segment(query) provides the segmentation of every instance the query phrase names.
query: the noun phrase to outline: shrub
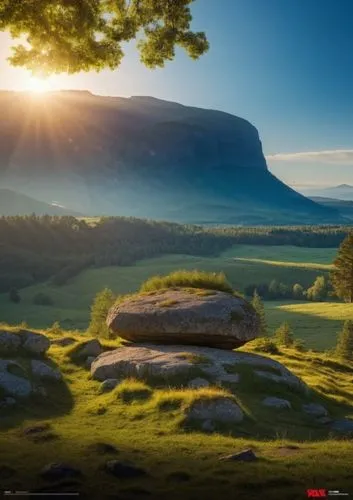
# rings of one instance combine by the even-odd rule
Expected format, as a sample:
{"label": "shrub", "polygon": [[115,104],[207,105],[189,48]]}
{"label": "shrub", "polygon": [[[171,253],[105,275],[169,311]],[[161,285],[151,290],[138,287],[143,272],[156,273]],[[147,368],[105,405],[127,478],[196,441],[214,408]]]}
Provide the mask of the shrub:
{"label": "shrub", "polygon": [[109,310],[115,302],[116,298],[112,291],[107,288],[96,294],[91,308],[90,323],[88,329],[88,334],[95,336],[106,338],[110,338],[110,331],[106,323],[107,314]]}
{"label": "shrub", "polygon": [[51,297],[45,293],[39,292],[33,298],[33,304],[38,305],[48,306],[53,305],[53,301]]}
{"label": "shrub", "polygon": [[296,351],[301,352],[305,352],[306,350],[305,344],[303,340],[299,339],[295,339],[293,342],[292,346]]}
{"label": "shrub", "polygon": [[57,321],[53,323],[52,326],[47,329],[47,331],[49,334],[58,335],[62,333],[61,327],[59,322]]}
{"label": "shrub", "polygon": [[338,337],[335,352],[336,356],[344,360],[353,360],[353,320],[346,320],[342,330]]}
{"label": "shrub", "polygon": [[285,347],[289,347],[293,346],[294,342],[293,334],[292,330],[290,326],[287,322],[283,322],[280,326],[275,332],[275,342],[279,345]]}
{"label": "shrub", "polygon": [[233,292],[232,287],[225,277],[224,273],[212,273],[196,270],[189,271],[185,270],[179,270],[164,276],[155,276],[150,278],[141,285],[140,292],[148,292],[164,288],[181,287],[186,287],[206,289],[217,290],[232,294]]}
{"label": "shrub", "polygon": [[262,338],[256,339],[255,341],[251,342],[251,345],[256,352],[263,352],[271,354],[279,354],[279,350],[275,342],[269,338],[264,337]]}

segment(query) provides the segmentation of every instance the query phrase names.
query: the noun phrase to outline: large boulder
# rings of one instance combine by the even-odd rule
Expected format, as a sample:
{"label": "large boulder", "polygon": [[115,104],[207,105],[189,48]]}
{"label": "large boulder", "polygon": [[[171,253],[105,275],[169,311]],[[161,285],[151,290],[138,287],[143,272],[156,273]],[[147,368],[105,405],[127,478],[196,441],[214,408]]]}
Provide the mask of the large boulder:
{"label": "large boulder", "polygon": [[15,333],[9,331],[1,330],[0,333],[0,353],[4,355],[16,353],[20,347],[21,343],[21,339],[19,335]]}
{"label": "large boulder", "polygon": [[211,399],[197,400],[191,405],[187,412],[187,419],[191,420],[212,421],[223,423],[232,423],[241,422],[244,418],[244,413],[237,403],[230,398],[226,397],[220,397]]}
{"label": "large boulder", "polygon": [[57,369],[52,367],[45,363],[39,360],[32,360],[31,363],[32,374],[37,378],[41,379],[45,379],[59,381],[63,378],[62,377],[61,372]]}
{"label": "large boulder", "polygon": [[49,338],[42,334],[37,333],[31,331],[23,330],[19,332],[22,340],[22,348],[29,353],[35,355],[41,355],[45,354],[48,350],[51,344]]}
{"label": "large boulder", "polygon": [[101,381],[111,378],[118,379],[129,377],[145,378],[151,376],[167,381],[176,375],[189,383],[198,376],[219,384],[230,383],[241,383],[248,378],[254,381],[256,370],[260,368],[264,372],[277,372],[276,382],[273,383],[305,390],[305,384],[282,364],[270,358],[256,354],[236,351],[230,351],[206,347],[175,345],[133,344],[103,353],[94,360],[91,366],[91,374],[94,379]]}
{"label": "large boulder", "polygon": [[165,344],[177,344],[196,345],[214,347],[225,349],[231,349],[241,346],[257,337],[259,332],[259,319],[254,309],[245,299],[225,292],[196,289],[175,288],[131,296],[112,307],[107,318],[107,324],[115,334],[127,340],[135,342],[149,342]]}
{"label": "large boulder", "polygon": [[17,397],[29,397],[32,391],[32,386],[30,381],[26,378],[26,374],[22,367],[16,361],[8,360],[0,360],[0,387],[7,395]]}

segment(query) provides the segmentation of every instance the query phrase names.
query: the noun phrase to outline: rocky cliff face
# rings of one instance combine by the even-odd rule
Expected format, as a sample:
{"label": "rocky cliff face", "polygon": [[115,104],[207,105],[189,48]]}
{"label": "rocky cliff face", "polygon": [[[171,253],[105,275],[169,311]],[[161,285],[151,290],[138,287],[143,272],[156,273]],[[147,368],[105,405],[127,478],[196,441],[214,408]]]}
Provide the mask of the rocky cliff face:
{"label": "rocky cliff face", "polygon": [[0,180],[3,185],[49,202],[54,200],[77,211],[93,214],[131,215],[175,220],[183,222],[240,223],[290,223],[310,222],[339,222],[339,216],[334,210],[320,206],[298,194],[283,184],[268,171],[258,133],[255,127],[245,120],[223,112],[189,107],[148,97],[116,98],[95,96],[87,92],[57,92],[41,97],[31,96],[24,93],[0,92],[0,112],[8,119],[0,121]]}

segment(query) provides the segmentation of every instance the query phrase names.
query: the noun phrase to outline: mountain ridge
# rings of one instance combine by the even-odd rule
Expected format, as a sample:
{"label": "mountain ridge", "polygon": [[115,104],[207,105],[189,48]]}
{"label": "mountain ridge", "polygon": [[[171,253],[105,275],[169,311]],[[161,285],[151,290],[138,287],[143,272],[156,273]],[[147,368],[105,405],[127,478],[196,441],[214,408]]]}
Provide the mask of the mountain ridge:
{"label": "mountain ridge", "polygon": [[[263,223],[300,223],[304,217],[310,223],[331,223],[343,220],[334,209],[321,206],[306,198],[284,184],[268,170],[259,134],[255,126],[245,119],[222,111],[188,106],[147,96],[133,96],[129,98],[97,96],[85,91],[64,91],[37,97],[19,93],[0,93],[0,107],[8,119],[0,123],[0,182],[5,186],[16,191],[25,185],[27,194],[35,198],[41,193],[49,200],[58,200],[60,204],[90,215],[129,215],[196,223],[204,219],[222,223],[222,215],[213,211],[216,205],[228,206],[229,211],[226,218],[228,223],[245,224],[249,221]],[[206,204],[210,208],[201,214],[190,217],[191,207]]]}

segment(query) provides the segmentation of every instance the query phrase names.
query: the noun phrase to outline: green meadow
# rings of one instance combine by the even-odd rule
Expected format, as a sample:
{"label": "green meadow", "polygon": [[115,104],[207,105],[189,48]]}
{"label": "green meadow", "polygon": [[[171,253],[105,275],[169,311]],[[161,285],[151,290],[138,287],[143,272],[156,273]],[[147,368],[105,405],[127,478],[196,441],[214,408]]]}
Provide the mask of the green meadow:
{"label": "green meadow", "polygon": [[[304,287],[310,286],[317,276],[328,273],[337,250],[330,248],[306,248],[290,246],[271,246],[237,245],[216,257],[199,257],[183,255],[168,255],[140,261],[133,266],[93,268],[86,270],[61,287],[44,283],[20,290],[21,300],[19,304],[12,304],[5,293],[0,295],[1,320],[10,324],[17,324],[22,321],[35,328],[46,328],[58,320],[63,328],[85,330],[89,322],[90,306],[96,293],[105,287],[110,287],[117,295],[135,292],[146,279],[157,274],[167,274],[176,269],[196,269],[217,272],[223,271],[235,289],[242,290],[248,284],[270,282],[273,278],[289,285],[299,281]],[[332,303],[286,302],[274,301],[265,303],[268,323],[271,331],[284,321],[288,321],[294,329],[296,336],[303,339],[309,348],[322,349],[333,347],[338,332],[344,319],[353,318],[353,307],[349,304]],[[54,302],[53,306],[39,306],[33,304],[33,298],[37,292],[43,292],[51,296]]]}

